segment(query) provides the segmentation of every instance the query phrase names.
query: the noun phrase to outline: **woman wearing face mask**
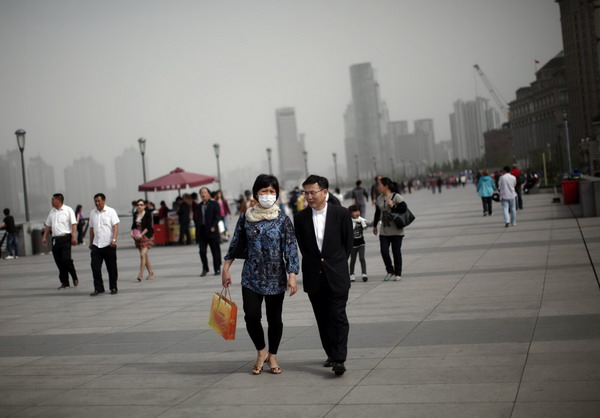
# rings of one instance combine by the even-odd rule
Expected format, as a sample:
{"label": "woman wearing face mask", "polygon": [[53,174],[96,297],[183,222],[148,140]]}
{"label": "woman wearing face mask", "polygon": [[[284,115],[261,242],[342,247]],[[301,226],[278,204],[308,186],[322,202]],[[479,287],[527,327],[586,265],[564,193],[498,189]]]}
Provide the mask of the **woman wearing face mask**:
{"label": "woman wearing face mask", "polygon": [[[281,212],[279,206],[275,204],[279,196],[279,186],[277,178],[271,175],[261,174],[256,179],[252,189],[254,198],[258,203],[240,215],[222,269],[222,285],[228,288],[231,283],[231,276],[229,270],[235,258],[234,254],[242,228],[246,231],[248,254],[242,269],[242,293],[246,327],[257,351],[257,358],[251,373],[258,375],[262,373],[264,364],[267,363],[272,374],[280,374],[282,370],[276,357],[283,330],[282,315],[282,307],[286,289],[289,289],[290,297],[297,292],[296,275],[299,271],[299,260],[293,224],[287,215]],[[266,345],[261,320],[261,313],[263,298],[265,302],[268,327],[268,350]]]}

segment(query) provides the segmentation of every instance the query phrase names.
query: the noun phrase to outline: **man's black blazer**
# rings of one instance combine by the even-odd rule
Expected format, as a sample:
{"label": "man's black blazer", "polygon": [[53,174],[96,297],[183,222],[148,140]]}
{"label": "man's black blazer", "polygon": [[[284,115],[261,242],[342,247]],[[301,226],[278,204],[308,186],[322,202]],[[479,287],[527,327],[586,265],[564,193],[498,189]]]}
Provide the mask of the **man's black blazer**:
{"label": "man's black blazer", "polygon": [[[200,226],[203,224],[206,225],[206,232],[208,237],[219,237],[218,224],[219,220],[221,219],[220,214],[220,206],[216,201],[212,200],[208,200],[206,204],[207,205],[205,210],[204,219],[202,217],[202,212],[203,202],[199,203],[197,207],[194,219],[196,228],[196,234],[198,234],[200,230]],[[211,226],[215,231],[210,231]]]}
{"label": "man's black blazer", "polygon": [[346,208],[328,203],[322,251],[318,250],[312,217],[312,210],[309,206],[296,214],[294,218],[295,229],[298,245],[302,254],[302,275],[304,291],[308,293],[314,293],[320,291],[321,281],[325,278],[333,292],[344,292],[350,288],[350,280],[348,264],[348,259],[353,246],[353,231],[350,213]]}

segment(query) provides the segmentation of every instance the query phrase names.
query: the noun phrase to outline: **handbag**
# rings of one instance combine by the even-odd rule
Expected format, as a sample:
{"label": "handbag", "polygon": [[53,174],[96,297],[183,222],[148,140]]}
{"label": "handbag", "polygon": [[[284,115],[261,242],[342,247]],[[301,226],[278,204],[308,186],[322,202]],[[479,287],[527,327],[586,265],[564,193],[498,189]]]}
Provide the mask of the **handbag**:
{"label": "handbag", "polygon": [[237,323],[237,305],[231,301],[230,293],[228,288],[224,287],[220,293],[214,293],[213,295],[210,312],[208,324],[216,333],[220,335],[226,340],[235,340],[236,327]]}
{"label": "handbag", "polygon": [[497,192],[494,192],[492,196],[491,196],[493,201],[499,202],[500,200],[500,196],[499,192],[495,191]]}
{"label": "handbag", "polygon": [[407,206],[405,213],[390,212],[384,211],[382,216],[387,219],[384,220],[384,225],[387,223],[389,226],[390,221],[393,222],[398,229],[402,229],[410,225],[416,218]]}
{"label": "handbag", "polygon": [[248,245],[246,229],[246,222],[245,215],[242,215],[244,218],[235,246],[232,250],[232,254],[234,258],[239,259],[248,259]]}

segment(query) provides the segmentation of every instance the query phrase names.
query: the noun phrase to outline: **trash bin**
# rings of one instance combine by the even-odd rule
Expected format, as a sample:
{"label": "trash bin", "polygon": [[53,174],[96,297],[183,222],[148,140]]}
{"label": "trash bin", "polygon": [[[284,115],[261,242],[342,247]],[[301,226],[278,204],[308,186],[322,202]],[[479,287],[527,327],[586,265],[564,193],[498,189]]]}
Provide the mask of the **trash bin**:
{"label": "trash bin", "polygon": [[574,204],[578,203],[579,199],[579,180],[564,180],[562,182],[562,186],[563,204]]}
{"label": "trash bin", "polygon": [[159,245],[163,245],[167,244],[168,240],[168,230],[167,225],[161,224],[156,224],[153,226],[154,232],[154,238],[155,244]]}
{"label": "trash bin", "polygon": [[32,254],[43,254],[50,253],[52,250],[51,243],[51,239],[47,239],[45,246],[42,244],[42,240],[43,230],[41,229],[34,228],[31,230],[32,250]]}

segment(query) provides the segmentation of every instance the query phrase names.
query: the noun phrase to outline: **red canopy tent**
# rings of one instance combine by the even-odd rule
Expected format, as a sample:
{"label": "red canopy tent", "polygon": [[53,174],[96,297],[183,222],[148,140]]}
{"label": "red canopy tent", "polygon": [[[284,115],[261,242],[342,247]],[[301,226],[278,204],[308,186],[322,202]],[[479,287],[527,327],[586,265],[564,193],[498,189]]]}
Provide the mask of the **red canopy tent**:
{"label": "red canopy tent", "polygon": [[177,190],[208,184],[215,182],[215,177],[206,175],[187,172],[178,167],[168,174],[138,186],[138,191],[158,191]]}

